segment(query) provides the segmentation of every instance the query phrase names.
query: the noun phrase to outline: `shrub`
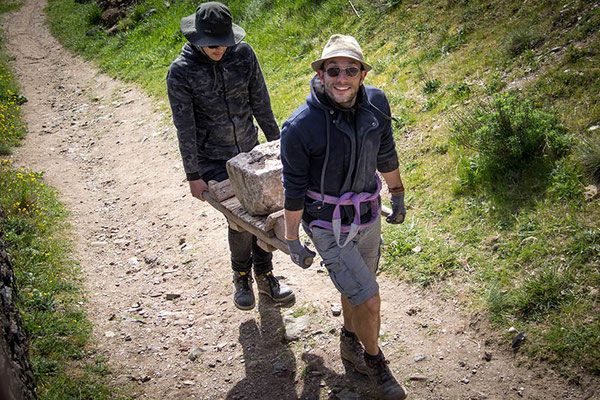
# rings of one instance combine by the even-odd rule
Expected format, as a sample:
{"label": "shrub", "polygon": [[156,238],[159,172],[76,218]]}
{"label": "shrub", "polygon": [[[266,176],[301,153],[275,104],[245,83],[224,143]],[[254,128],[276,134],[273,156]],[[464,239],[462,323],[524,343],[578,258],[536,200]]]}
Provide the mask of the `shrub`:
{"label": "shrub", "polygon": [[432,94],[436,92],[440,87],[442,83],[441,81],[437,79],[433,79],[426,82],[422,90],[424,94]]}
{"label": "shrub", "polygon": [[522,28],[514,31],[509,35],[508,42],[508,50],[511,55],[515,57],[518,56],[525,51],[534,49],[540,45],[543,41],[543,37],[538,33],[532,30]]}
{"label": "shrub", "polygon": [[556,116],[537,110],[530,101],[519,96],[518,92],[512,91],[507,93],[494,95],[490,103],[482,103],[466,114],[455,116],[452,126],[452,143],[461,149],[471,150],[474,154],[463,161],[470,165],[466,169],[471,169],[475,179],[481,181],[514,183],[524,173],[545,165],[550,170],[556,160],[564,156],[571,145],[571,138],[567,135],[565,127],[559,123]]}

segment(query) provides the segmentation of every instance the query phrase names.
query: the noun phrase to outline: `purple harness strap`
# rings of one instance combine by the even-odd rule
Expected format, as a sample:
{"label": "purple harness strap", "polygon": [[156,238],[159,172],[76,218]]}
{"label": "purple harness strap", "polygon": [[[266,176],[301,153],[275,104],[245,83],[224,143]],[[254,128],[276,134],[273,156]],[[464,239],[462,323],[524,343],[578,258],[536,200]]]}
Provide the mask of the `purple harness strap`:
{"label": "purple harness strap", "polygon": [[[335,204],[335,206],[331,222],[322,220],[315,220],[310,223],[308,227],[318,226],[325,229],[332,230],[338,246],[343,247],[351,240],[355,237],[359,230],[374,223],[379,216],[380,210],[378,198],[381,188],[381,180],[376,173],[377,190],[373,193],[364,192],[358,193],[350,192],[344,193],[341,197],[337,197],[318,193],[312,190],[307,191],[307,196],[313,200],[322,201],[328,204]],[[355,210],[355,214],[353,222],[349,225],[345,225],[341,224],[341,217],[340,206],[345,206],[348,205],[353,205]],[[370,220],[362,225],[360,222],[360,203],[370,202],[372,216]],[[339,243],[341,233],[349,233],[343,245]]]}

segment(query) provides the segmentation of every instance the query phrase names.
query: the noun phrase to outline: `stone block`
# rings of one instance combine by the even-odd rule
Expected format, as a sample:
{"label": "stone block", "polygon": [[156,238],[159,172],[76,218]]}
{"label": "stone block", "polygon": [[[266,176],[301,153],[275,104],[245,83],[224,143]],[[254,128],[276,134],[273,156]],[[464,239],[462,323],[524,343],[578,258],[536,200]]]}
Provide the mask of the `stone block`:
{"label": "stone block", "polygon": [[249,152],[239,154],[227,162],[227,169],[232,189],[244,209],[252,216],[267,215],[282,209],[283,205],[282,166],[280,158],[280,144],[278,140],[259,145]]}

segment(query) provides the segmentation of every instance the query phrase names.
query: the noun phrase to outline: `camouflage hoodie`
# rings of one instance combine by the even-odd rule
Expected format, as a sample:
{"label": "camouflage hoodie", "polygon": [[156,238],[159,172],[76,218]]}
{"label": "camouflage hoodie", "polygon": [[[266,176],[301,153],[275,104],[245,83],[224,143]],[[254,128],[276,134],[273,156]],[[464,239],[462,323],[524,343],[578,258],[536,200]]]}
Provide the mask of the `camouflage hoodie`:
{"label": "camouflage hoodie", "polygon": [[188,180],[200,179],[204,162],[217,160],[227,160],[242,152],[247,152],[258,144],[257,129],[253,121],[253,115],[269,141],[278,139],[280,132],[272,111],[268,92],[256,54],[248,43],[242,42],[227,49],[220,61],[214,61],[188,43],[184,45],[181,54],[170,66],[167,76],[168,95],[178,136],[179,146]]}

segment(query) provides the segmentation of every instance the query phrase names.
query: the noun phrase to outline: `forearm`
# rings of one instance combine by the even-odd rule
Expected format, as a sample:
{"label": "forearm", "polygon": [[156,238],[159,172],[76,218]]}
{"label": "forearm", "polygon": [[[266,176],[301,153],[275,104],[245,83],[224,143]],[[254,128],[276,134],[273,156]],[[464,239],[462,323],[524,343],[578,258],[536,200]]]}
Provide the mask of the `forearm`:
{"label": "forearm", "polygon": [[299,228],[304,210],[292,211],[286,209],[284,210],[285,232],[285,238],[288,240],[294,240],[299,238]]}
{"label": "forearm", "polygon": [[394,170],[386,173],[381,173],[387,185],[389,190],[391,194],[399,193],[403,193],[405,189],[404,188],[402,180],[398,168]]}

